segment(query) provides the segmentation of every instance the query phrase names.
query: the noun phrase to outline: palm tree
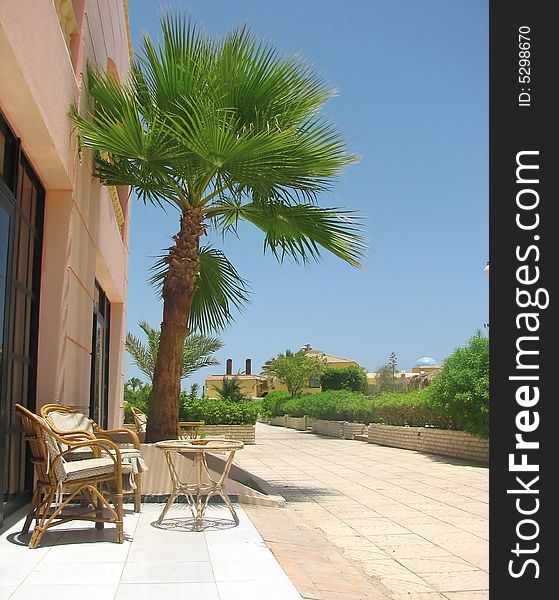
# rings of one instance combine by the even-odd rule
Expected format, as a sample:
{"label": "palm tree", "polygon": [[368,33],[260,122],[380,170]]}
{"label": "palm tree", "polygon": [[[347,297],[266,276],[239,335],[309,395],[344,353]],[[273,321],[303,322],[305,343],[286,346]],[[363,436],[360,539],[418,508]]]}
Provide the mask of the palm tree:
{"label": "palm tree", "polygon": [[[223,345],[219,339],[202,334],[189,333],[185,338],[183,346],[181,380],[189,376],[196,371],[204,367],[218,365],[219,361],[212,355],[221,349]],[[125,348],[130,355],[135,365],[153,382],[154,372],[160,345],[160,332],[151,327],[146,321],[140,321],[138,325],[146,335],[147,344],[143,343],[139,338],[130,333],[126,333]]]}
{"label": "palm tree", "polygon": [[140,379],[136,377],[132,377],[126,382],[125,386],[129,386],[132,390],[134,392],[141,387],[142,383]]}
{"label": "palm tree", "polygon": [[237,376],[230,377],[232,378],[223,377],[221,385],[215,389],[220,399],[236,402],[243,401],[245,397],[242,391],[240,382]]}
{"label": "palm tree", "polygon": [[245,26],[221,38],[210,37],[184,16],[165,13],[161,19],[163,41],[156,44],[145,34],[128,82],[121,84],[108,73],[89,69],[88,83],[94,110],[84,117],[73,106],[70,116],[77,127],[80,147],[95,150],[95,174],[104,185],[131,185],[140,200],[177,210],[180,226],[171,246],[157,264],[152,281],[160,285],[163,307],[160,342],[154,374],[146,441],[176,437],[183,341],[190,330],[215,331],[232,320],[232,310],[240,308],[248,301],[247,285],[221,250],[200,243],[209,228],[220,234],[236,233],[239,220],[251,223],[264,233],[264,251],[269,251],[281,262],[286,256],[298,263],[320,258],[320,247],[359,267],[365,248],[360,218],[350,210],[317,206],[318,194],[330,188],[343,167],[356,161],[335,126],[318,112],[335,91],[298,56],[283,56],[269,44],[259,42]]}

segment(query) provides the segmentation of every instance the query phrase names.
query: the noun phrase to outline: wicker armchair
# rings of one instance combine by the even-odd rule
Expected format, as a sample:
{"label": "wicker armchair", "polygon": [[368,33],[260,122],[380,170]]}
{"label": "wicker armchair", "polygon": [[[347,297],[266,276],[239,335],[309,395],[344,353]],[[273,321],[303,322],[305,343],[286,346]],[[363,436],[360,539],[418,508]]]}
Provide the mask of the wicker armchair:
{"label": "wicker armchair", "polygon": [[[205,421],[180,421],[177,423],[178,427],[178,432],[179,438],[184,439],[192,438],[193,439],[197,438],[200,433],[200,429],[204,427]],[[142,433],[146,431],[147,423],[147,415],[132,405],[130,408],[137,430]]]}
{"label": "wicker armchair", "polygon": [[141,411],[135,407],[131,405],[130,410],[133,416],[137,431],[141,433],[145,433],[147,424],[147,416]]}
{"label": "wicker armchair", "polygon": [[[124,493],[132,493],[134,497],[134,512],[141,512],[141,472],[146,471],[147,467],[141,457],[139,439],[135,432],[128,429],[102,429],[91,419],[82,413],[72,408],[58,404],[47,404],[42,407],[40,411],[42,417],[46,419],[52,430],[59,435],[65,436],[69,434],[83,434],[93,439],[109,439],[118,445],[122,458],[123,464],[131,464],[132,470],[128,479],[129,485],[125,486]],[[89,458],[88,448],[84,448],[71,454],[71,459],[78,459]]]}
{"label": "wicker armchair", "polygon": [[[38,546],[44,533],[49,528],[73,520],[94,521],[99,530],[106,523],[116,523],[116,540],[119,544],[124,542],[123,523],[122,475],[132,467],[123,464],[119,447],[108,439],[85,439],[82,434],[57,435],[44,420],[17,403],[15,407],[22,422],[35,471],[36,483],[30,508],[22,532],[27,533],[34,518],[35,526],[28,546],[33,549]],[[93,457],[82,460],[68,460],[68,456],[82,448],[87,448]],[[82,502],[80,510],[69,514],[63,514],[70,503],[78,500]],[[114,508],[104,495],[102,491],[109,491],[114,500]],[[110,515],[105,517],[105,507]]]}

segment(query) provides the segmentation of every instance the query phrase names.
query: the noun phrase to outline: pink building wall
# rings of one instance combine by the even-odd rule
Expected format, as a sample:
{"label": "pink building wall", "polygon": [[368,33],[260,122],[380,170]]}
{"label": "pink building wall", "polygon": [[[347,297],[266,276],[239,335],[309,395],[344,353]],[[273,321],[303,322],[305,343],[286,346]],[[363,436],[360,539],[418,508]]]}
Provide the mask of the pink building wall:
{"label": "pink building wall", "polygon": [[[21,138],[22,147],[40,178],[46,192],[39,326],[37,405],[58,401],[89,411],[93,300],[96,278],[111,302],[111,324],[109,376],[109,426],[121,423],[122,413],[130,203],[126,206],[124,225],[119,223],[109,191],[92,178],[92,155],[87,151],[78,159],[76,141],[67,113],[72,102],[76,102],[83,113],[89,108],[83,77],[87,61],[106,69],[109,60],[113,61],[121,81],[127,78],[130,66],[130,52],[126,0],[0,0],[0,108],[16,135]],[[66,40],[61,27],[61,22],[70,32]]]}

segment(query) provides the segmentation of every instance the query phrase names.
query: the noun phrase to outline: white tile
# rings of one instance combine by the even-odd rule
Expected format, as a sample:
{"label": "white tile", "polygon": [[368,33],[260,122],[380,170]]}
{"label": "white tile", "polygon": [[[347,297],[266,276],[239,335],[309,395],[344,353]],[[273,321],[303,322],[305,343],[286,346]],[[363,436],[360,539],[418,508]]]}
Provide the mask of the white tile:
{"label": "white tile", "polygon": [[113,600],[117,589],[117,583],[112,584],[102,585],[53,584],[45,585],[41,584],[27,585],[20,586],[10,600],[29,600],[39,598],[42,600],[58,600],[70,598],[79,598],[79,600]]}
{"label": "white tile", "polygon": [[120,579],[124,565],[124,563],[83,563],[73,563],[70,568],[65,564],[54,563],[46,564],[40,563],[29,575],[25,583],[32,584],[76,584],[80,585],[87,584],[107,584],[118,583]]}
{"label": "white tile", "polygon": [[20,585],[32,571],[35,565],[22,563],[14,564],[4,562],[0,564],[0,580],[3,585]]}
{"label": "white tile", "polygon": [[179,560],[185,562],[208,562],[210,559],[207,546],[202,539],[202,544],[192,544],[187,541],[183,544],[168,544],[160,546],[146,545],[138,545],[133,543],[127,558],[127,563],[144,562],[159,563]]}
{"label": "white tile", "polygon": [[264,541],[256,542],[226,543],[212,543],[208,544],[209,557],[212,562],[219,561],[228,560],[232,558],[237,559],[254,559],[264,557],[273,556],[270,550],[266,545]]}
{"label": "white tile", "polygon": [[50,549],[49,553],[45,557],[42,564],[61,563],[122,563],[126,562],[131,546],[131,542],[126,542],[121,544],[106,542],[76,543],[68,543],[66,536],[61,539],[66,542]]}
{"label": "white tile", "polygon": [[12,593],[17,589],[17,585],[8,585],[0,584],[0,600],[8,600]]}
{"label": "white tile", "polygon": [[122,583],[155,583],[178,582],[192,583],[203,582],[214,582],[213,572],[209,562],[181,562],[178,555],[174,561],[163,563],[127,563],[122,574]]}
{"label": "white tile", "polygon": [[[142,584],[120,584],[114,600],[180,600],[184,599],[211,600],[219,600],[216,584],[212,583],[144,583]],[[244,600],[249,600],[246,596]]]}
{"label": "white tile", "polygon": [[250,559],[237,559],[234,554],[227,559],[225,557],[218,561],[213,560],[212,565],[216,581],[245,581],[256,580],[268,581],[272,580],[277,581],[287,580],[287,576],[280,566],[276,559],[270,554],[269,556]]}
{"label": "white tile", "polygon": [[271,584],[265,581],[235,581],[233,582],[218,582],[217,584],[220,600],[296,600],[301,600],[301,596],[291,582],[287,581],[284,583],[275,583]]}

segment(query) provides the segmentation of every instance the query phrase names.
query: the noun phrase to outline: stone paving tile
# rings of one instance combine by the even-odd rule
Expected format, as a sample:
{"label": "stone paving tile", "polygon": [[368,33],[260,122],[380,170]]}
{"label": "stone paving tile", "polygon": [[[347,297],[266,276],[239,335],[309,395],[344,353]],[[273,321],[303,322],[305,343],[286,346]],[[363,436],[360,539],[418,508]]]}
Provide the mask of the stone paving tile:
{"label": "stone paving tile", "polygon": [[489,600],[489,590],[483,591],[469,591],[459,592],[445,593],[444,596],[449,600]]}
{"label": "stone paving tile", "polygon": [[489,575],[480,569],[469,571],[445,572],[435,572],[423,573],[421,576],[436,589],[441,592],[466,591],[474,591],[487,590],[489,587]]}
{"label": "stone paving tile", "polygon": [[[288,561],[289,569],[284,567],[305,598],[324,600],[326,593],[338,594],[327,598],[353,598],[353,577],[345,573],[349,565],[361,576],[358,586],[367,582],[375,594],[394,600],[448,600],[448,594],[478,592],[483,596],[488,567],[488,469],[463,462],[405,450],[317,436],[304,432],[258,424],[257,429],[257,444],[246,448],[235,456],[241,466],[274,484],[287,501],[284,509],[263,509],[268,516],[264,519],[259,512],[257,528],[268,525],[268,534],[261,532],[280,562]],[[300,533],[307,527],[306,535],[288,535],[269,525],[281,513]],[[327,548],[346,564],[333,565],[328,559]],[[311,553],[307,534],[315,536],[313,544],[322,549]],[[298,574],[293,562],[293,555],[305,565]],[[344,582],[330,581],[340,579],[340,567],[344,575]],[[306,553],[296,551],[298,545],[305,546]],[[307,567],[315,563],[310,575]],[[471,600],[458,597],[449,600]],[[440,580],[445,574],[447,584]]]}

